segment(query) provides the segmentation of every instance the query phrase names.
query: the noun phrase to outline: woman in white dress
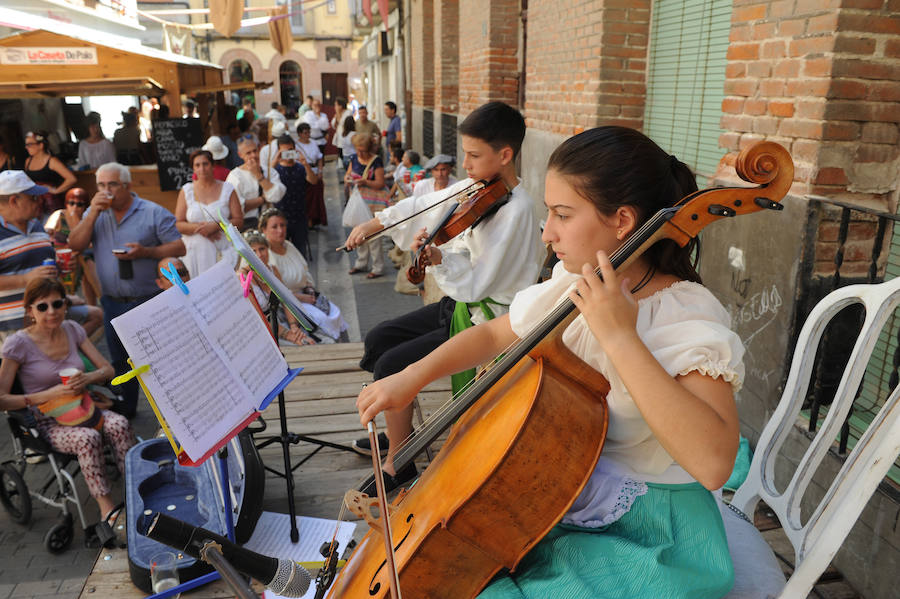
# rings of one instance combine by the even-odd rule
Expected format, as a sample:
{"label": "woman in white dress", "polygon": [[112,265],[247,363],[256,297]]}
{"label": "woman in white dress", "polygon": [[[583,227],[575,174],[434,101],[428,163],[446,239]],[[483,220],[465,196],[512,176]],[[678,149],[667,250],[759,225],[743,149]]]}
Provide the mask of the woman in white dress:
{"label": "woman in white dress", "polygon": [[243,223],[243,215],[239,201],[233,186],[229,183],[216,180],[214,176],[214,163],[211,153],[206,150],[198,150],[191,154],[189,160],[196,178],[194,182],[185,184],[179,194],[175,211],[176,227],[182,235],[186,250],[183,261],[193,279],[222,259],[229,260],[233,267],[237,264],[237,252],[223,234],[217,222],[219,215],[226,216],[231,223],[239,228]]}
{"label": "woman in white dress", "polygon": [[307,263],[302,254],[287,238],[287,219],[281,211],[275,208],[268,208],[260,217],[260,230],[269,244],[269,262],[277,268],[282,282],[295,294],[304,313],[319,326],[321,332],[336,341],[348,327],[342,316],[339,308],[316,290]]}

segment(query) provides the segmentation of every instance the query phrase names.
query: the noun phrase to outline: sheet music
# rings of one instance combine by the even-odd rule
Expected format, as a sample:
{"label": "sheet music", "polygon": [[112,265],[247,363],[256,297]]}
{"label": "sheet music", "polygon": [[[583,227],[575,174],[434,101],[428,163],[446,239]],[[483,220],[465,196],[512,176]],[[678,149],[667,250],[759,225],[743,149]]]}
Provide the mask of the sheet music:
{"label": "sheet music", "polygon": [[275,388],[287,372],[287,365],[250,302],[244,299],[236,274],[225,262],[221,262],[187,284],[192,293],[186,295],[176,286],[111,321],[134,365],[150,364],[150,370],[142,378],[173,434],[191,459],[199,459],[230,431],[253,413],[271,389]]}
{"label": "sheet music", "polygon": [[[323,543],[330,542],[337,526],[338,530],[336,538],[339,544],[339,554],[343,554],[355,531],[356,523],[300,516],[296,517],[299,535],[298,543],[292,543],[289,536],[290,526],[290,515],[263,511],[251,536],[244,548],[269,556],[281,559],[288,559],[299,562],[320,561],[324,559],[319,550]],[[303,599],[313,599],[315,592],[315,584],[313,581]],[[265,595],[266,599],[279,599],[283,597],[267,590]]]}

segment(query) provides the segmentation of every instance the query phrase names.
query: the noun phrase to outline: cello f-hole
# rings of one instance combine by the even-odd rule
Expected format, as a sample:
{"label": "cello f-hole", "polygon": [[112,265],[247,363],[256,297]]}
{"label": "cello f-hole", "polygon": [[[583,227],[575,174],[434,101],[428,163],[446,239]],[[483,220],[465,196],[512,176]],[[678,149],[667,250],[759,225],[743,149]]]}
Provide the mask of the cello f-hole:
{"label": "cello f-hole", "polygon": [[[369,587],[369,595],[374,596],[378,593],[381,587],[381,583],[375,580],[380,572],[386,564],[386,560],[384,560],[372,576]],[[403,537],[394,548],[395,553],[401,547],[409,535],[412,529],[411,524]],[[408,523],[415,517],[412,513],[407,516],[406,521]]]}

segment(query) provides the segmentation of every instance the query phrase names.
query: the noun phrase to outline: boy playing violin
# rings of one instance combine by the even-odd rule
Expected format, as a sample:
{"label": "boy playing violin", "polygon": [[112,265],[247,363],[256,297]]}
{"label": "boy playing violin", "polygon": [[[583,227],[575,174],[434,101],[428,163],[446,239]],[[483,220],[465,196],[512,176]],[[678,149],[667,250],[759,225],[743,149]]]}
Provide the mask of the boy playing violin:
{"label": "boy playing violin", "polygon": [[[465,156],[462,165],[469,177],[443,190],[419,197],[409,197],[378,213],[376,217],[352,230],[345,244],[348,250],[359,246],[365,238],[426,208],[480,181],[490,181],[499,176],[511,192],[496,211],[441,247],[427,246],[421,252],[430,265],[427,269],[446,296],[438,302],[378,325],[365,338],[365,353],[359,365],[374,374],[374,379],[378,380],[398,372],[425,356],[457,332],[505,313],[515,293],[536,281],[544,254],[538,223],[530,198],[515,173],[515,161],[525,135],[525,120],[517,110],[501,102],[490,102],[474,110],[458,127]],[[412,431],[412,406],[408,405],[386,413],[387,437],[379,440],[380,449],[389,449],[384,466],[386,490],[391,490],[416,476],[416,468],[412,463],[399,473],[395,471],[392,461],[395,452]],[[451,200],[389,231],[397,246],[418,250],[427,236],[451,207]],[[371,455],[369,440],[364,438],[353,442],[354,449],[363,455]],[[473,369],[454,379],[454,391],[474,375]]]}

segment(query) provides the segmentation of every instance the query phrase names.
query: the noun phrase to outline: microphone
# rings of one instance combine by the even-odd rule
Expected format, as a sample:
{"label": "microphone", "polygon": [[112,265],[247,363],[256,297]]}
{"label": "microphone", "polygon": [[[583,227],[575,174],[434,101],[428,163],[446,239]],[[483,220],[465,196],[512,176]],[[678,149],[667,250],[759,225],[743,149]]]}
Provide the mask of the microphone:
{"label": "microphone", "polygon": [[275,593],[287,597],[302,597],[310,587],[311,575],[306,569],[291,560],[279,559],[267,556],[242,548],[226,538],[201,527],[197,527],[161,513],[155,513],[147,526],[147,516],[139,519],[138,531],[151,539],[177,549],[190,556],[201,559],[200,551],[206,542],[213,541],[221,545],[223,555],[237,570],[258,580]]}

